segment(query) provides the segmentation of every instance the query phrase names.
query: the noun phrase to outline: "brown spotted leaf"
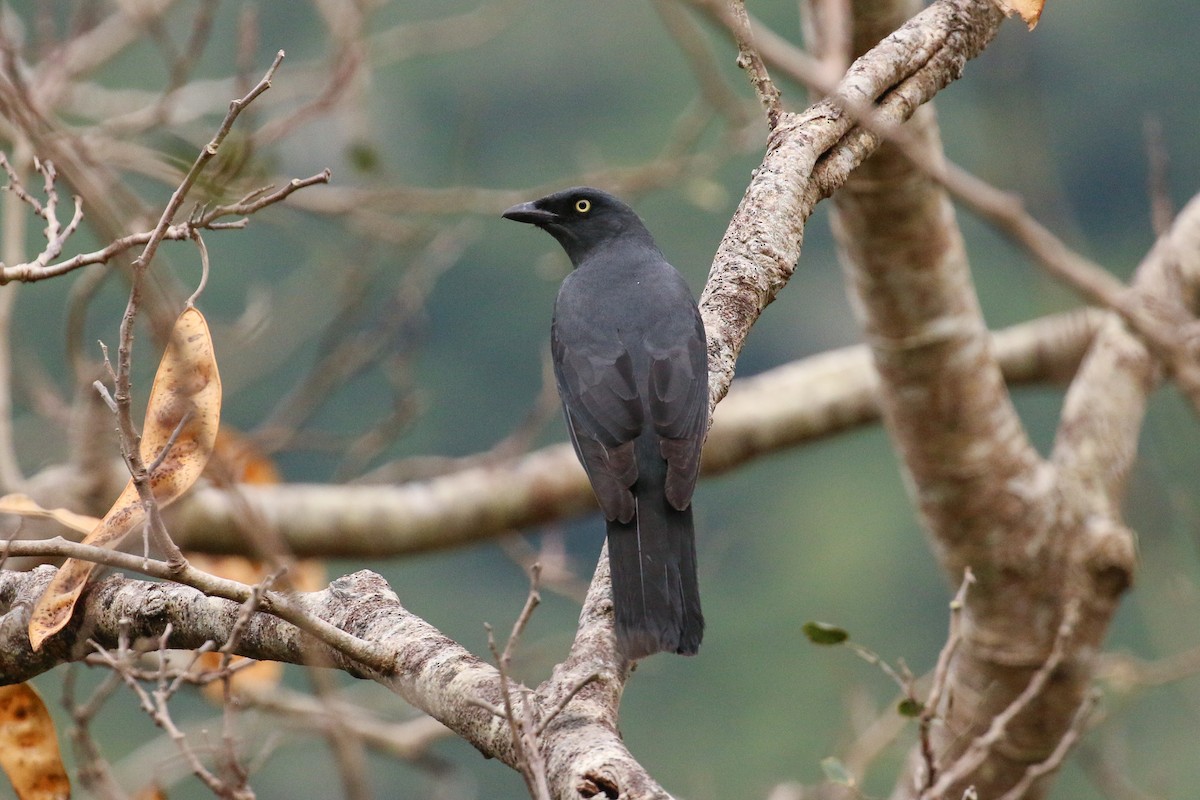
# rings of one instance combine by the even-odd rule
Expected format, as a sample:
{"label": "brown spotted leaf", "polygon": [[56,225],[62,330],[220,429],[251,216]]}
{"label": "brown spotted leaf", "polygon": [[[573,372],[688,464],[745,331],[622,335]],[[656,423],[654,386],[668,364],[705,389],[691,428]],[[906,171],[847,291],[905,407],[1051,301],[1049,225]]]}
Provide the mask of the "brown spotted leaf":
{"label": "brown spotted leaf", "polygon": [[[202,472],[213,449],[219,423],[221,386],[211,339],[205,317],[191,305],[178,318],[151,388],[139,452],[147,468],[154,466],[148,480],[159,507],[169,504],[188,490]],[[95,564],[69,558],[55,575],[34,608],[29,625],[29,637],[34,650],[39,650],[45,639],[64,628]],[[86,536],[82,543],[100,547],[115,548],[126,535],[144,523],[147,513],[131,480],[102,520]]]}
{"label": "brown spotted leaf", "polygon": [[70,795],[70,785],[61,757],[55,728],[46,706],[31,684],[23,683],[0,687],[0,765],[10,780],[17,796],[23,800],[66,800]]}

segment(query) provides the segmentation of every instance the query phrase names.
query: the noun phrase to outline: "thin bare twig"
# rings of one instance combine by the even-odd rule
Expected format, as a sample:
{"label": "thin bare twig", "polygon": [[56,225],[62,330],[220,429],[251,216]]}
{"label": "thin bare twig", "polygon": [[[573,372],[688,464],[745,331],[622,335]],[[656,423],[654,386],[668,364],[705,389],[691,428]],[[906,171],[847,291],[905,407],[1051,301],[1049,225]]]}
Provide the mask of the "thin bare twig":
{"label": "thin bare twig", "polygon": [[44,205],[25,190],[15,170],[4,154],[0,152],[0,166],[8,176],[9,183],[6,188],[31,208],[36,215],[45,221],[44,235],[46,245],[33,261],[10,267],[0,261],[0,286],[20,277],[23,272],[41,270],[60,255],[67,241],[77,230],[83,219],[82,201],[79,195],[73,195],[74,213],[64,228],[57,215],[57,208],[59,200],[56,184],[57,173],[52,163],[35,160],[35,168],[43,175],[46,200]]}
{"label": "thin bare twig", "polygon": [[[248,221],[247,216],[285,199],[296,191],[313,185],[328,183],[332,173],[327,169],[306,178],[294,178],[279,188],[265,187],[234,203],[217,205],[205,210],[195,218],[176,224],[169,224],[161,236],[163,241],[184,241],[190,239],[197,230],[229,230],[246,228]],[[155,234],[157,228],[116,238],[99,250],[78,254],[61,262],[41,264],[37,261],[0,267],[0,284],[17,281],[34,282],[55,278],[86,266],[107,263],[120,254],[137,247],[147,245]],[[239,215],[241,219],[225,220]]]}
{"label": "thin bare twig", "polygon": [[76,679],[80,670],[73,664],[68,666],[63,683],[61,703],[74,724],[68,733],[76,751],[77,764],[76,773],[82,786],[95,795],[106,800],[124,800],[127,796],[113,776],[110,763],[91,734],[91,723],[122,684],[121,676],[114,672],[109,674],[92,692],[87,699],[80,702],[76,702]]}
{"label": "thin bare twig", "polygon": [[168,562],[180,569],[186,564],[182,553],[172,540],[162,520],[150,481],[151,475],[140,455],[140,438],[132,417],[131,372],[134,323],[140,307],[144,276],[173,218],[206,165],[212,160],[243,109],[269,88],[271,79],[285,55],[281,49],[259,83],[244,96],[231,102],[229,110],[214,136],[201,151],[168,202],[141,253],[133,262],[133,272],[129,297],[120,325],[120,337],[113,398],[116,404],[122,454],[140,498],[147,512],[148,529],[159,546],[168,556]]}
{"label": "thin bare twig", "polygon": [[938,657],[929,694],[919,719],[919,740],[922,758],[926,768],[924,787],[931,788],[937,777],[936,760],[930,735],[932,722],[937,716],[947,684],[950,665],[962,640],[961,619],[969,586],[976,580],[972,571],[969,567],[964,570],[963,578],[959,588],[950,604],[950,619],[947,640]]}
{"label": "thin bare twig", "polygon": [[128,667],[136,654],[131,654],[127,645],[127,637],[121,636],[116,656],[93,641],[89,642],[104,664],[120,677],[138,700],[143,710],[173,741],[191,772],[216,795],[234,800],[252,800],[254,794],[243,784],[234,786],[206,767],[184,732],[175,723],[170,712],[169,703],[181,684],[178,674],[172,681],[166,667],[168,662],[166,651],[171,629],[170,623],[159,638],[160,668],[155,689],[148,691]]}
{"label": "thin bare twig", "polygon": [[202,171],[217,154],[219,148],[232,128],[234,123],[245,108],[270,87],[272,78],[286,54],[280,49],[262,79],[244,96],[231,102],[228,112],[211,140],[205,145],[180,183],[176,188],[167,204],[151,237],[141,254],[135,261],[135,267],[145,269],[153,258],[163,235]]}
{"label": "thin bare twig", "polygon": [[1050,652],[1045,661],[1033,674],[1029,682],[1017,697],[1003,710],[993,718],[987,730],[975,738],[964,752],[942,773],[933,786],[921,791],[920,800],[939,800],[945,797],[949,787],[977,769],[987,758],[997,744],[1004,738],[1009,723],[1039,696],[1064,659],[1080,615],[1080,601],[1073,597],[1066,606]]}
{"label": "thin bare twig", "polygon": [[1042,761],[1027,768],[1019,781],[1001,796],[997,800],[1021,800],[1038,779],[1057,770],[1086,731],[1091,713],[1100,697],[1099,690],[1092,690],[1087,696],[1076,711],[1069,726],[1050,755]]}
{"label": "thin bare twig", "polygon": [[934,167],[930,175],[938,180],[961,202],[1025,248],[1047,272],[1073,288],[1086,298],[1117,313],[1171,372],[1181,391],[1187,396],[1196,412],[1200,414],[1200,369],[1183,334],[1195,320],[1182,305],[1161,303],[1148,304],[1137,291],[1127,286],[1100,266],[1072,250],[1024,210],[1018,198],[996,188],[954,164],[947,163],[940,168]]}
{"label": "thin bare twig", "polygon": [[731,9],[732,31],[739,49],[738,66],[747,71],[754,90],[765,110],[769,129],[773,131],[778,125],[783,110],[780,93],[770,77],[762,57],[755,44],[744,0],[733,0],[730,4]]}
{"label": "thin bare twig", "polygon": [[[540,565],[535,564],[530,567],[530,588],[524,607],[515,622],[502,652],[498,649],[491,625],[486,626],[489,646],[497,666],[503,708],[497,708],[481,698],[474,700],[475,704],[506,720],[510,730],[517,763],[531,795],[535,800],[551,800],[545,762],[539,744],[539,737],[545,726],[540,723],[529,690],[519,687],[520,714],[515,706],[510,688],[509,670],[512,656],[524,630],[540,602],[539,583]],[[550,719],[560,711],[564,701],[551,715]],[[580,685],[571,692],[572,696],[579,691]]]}

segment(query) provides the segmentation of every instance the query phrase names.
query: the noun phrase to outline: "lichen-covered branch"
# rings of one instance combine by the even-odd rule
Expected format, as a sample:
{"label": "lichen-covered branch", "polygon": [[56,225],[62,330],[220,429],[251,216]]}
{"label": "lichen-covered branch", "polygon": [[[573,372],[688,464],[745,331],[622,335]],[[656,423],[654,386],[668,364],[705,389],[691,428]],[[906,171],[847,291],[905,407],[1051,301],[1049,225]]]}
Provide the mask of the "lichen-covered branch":
{"label": "lichen-covered branch", "polygon": [[[391,669],[373,668],[311,638],[299,628],[268,613],[252,614],[237,635],[237,655],[290,663],[333,666],[382,684],[454,731],[486,755],[517,768],[517,757],[507,722],[484,708],[502,705],[499,672],[405,609],[385,581],[373,572],[363,571],[337,579],[324,591],[296,595],[295,601],[306,613],[390,654]],[[45,566],[30,572],[0,571],[0,675],[6,683],[25,680],[64,661],[80,660],[94,649],[87,641],[115,650],[123,638],[157,637],[170,624],[170,648],[189,649],[230,639],[242,608],[239,602],[211,597],[191,587],[113,576],[87,587],[72,624],[33,654],[24,635],[30,608],[55,571]],[[571,656],[550,678],[530,693],[535,715],[547,718],[537,729],[542,753],[548,762],[555,798],[586,797],[587,786],[620,791],[622,797],[668,798],[628,752],[616,729],[616,707],[627,666],[615,660],[607,596],[594,591],[584,606],[584,617]]]}
{"label": "lichen-covered branch", "polygon": [[[878,145],[878,137],[850,135],[858,130],[855,118],[837,99],[844,96],[853,104],[878,100],[877,121],[896,124],[903,121],[961,74],[965,62],[978,55],[997,31],[1003,16],[989,3],[972,0],[940,0],[912,19],[853,64],[832,98],[822,101],[802,113],[783,112],[770,137],[766,153],[732,219],[716,255],[700,304],[709,339],[710,397],[715,404],[730,388],[737,357],[754,322],[790,278],[801,253],[804,225],[817,202],[832,193]],[[814,174],[818,163],[824,165],[818,182]]]}
{"label": "lichen-covered branch", "polygon": [[[1132,460],[1146,400],[1159,368],[1145,347],[1113,318],[1071,388],[1054,458],[1047,463],[1032,449],[1013,407],[973,289],[964,245],[945,189],[925,166],[940,162],[940,142],[933,114],[923,109],[905,126],[904,144],[882,144],[836,194],[835,228],[852,300],[879,372],[882,414],[908,477],[907,484],[939,561],[952,582],[969,569],[979,578],[966,599],[961,641],[950,661],[929,745],[916,750],[893,798],[958,799],[970,788],[981,796],[1001,796],[1021,786],[1025,797],[1042,797],[1066,747],[1077,738],[1080,716],[1090,698],[1091,655],[1101,645],[1118,600],[1134,574],[1133,538],[1120,519],[1120,490]],[[1195,224],[1186,211],[1140,271],[1135,287],[1148,315],[1157,305],[1160,319],[1188,319],[1191,294],[1177,279],[1196,247]],[[862,50],[888,31],[887,8],[893,25],[912,9],[904,0],[861,0],[855,4],[855,46]],[[875,136],[869,131],[852,139],[863,145]]]}

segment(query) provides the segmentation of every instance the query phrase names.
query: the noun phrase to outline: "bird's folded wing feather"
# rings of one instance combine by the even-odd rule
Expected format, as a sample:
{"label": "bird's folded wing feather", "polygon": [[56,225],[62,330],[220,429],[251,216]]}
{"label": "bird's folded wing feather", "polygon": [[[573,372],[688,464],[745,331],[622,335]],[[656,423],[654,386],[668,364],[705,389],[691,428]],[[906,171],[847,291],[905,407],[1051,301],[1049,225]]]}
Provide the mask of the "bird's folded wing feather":
{"label": "bird's folded wing feather", "polygon": [[663,348],[650,348],[649,407],[654,428],[660,438],[660,451],[668,467],[665,489],[667,500],[675,508],[681,511],[689,506],[698,475],[702,445],[706,433],[708,413],[706,349],[702,329],[700,335],[687,340],[686,344]]}
{"label": "bird's folded wing feather", "polygon": [[562,399],[573,444],[591,482],[602,510],[608,519],[629,523],[635,514],[634,498],[631,489],[638,474],[633,442],[642,428],[643,414],[629,353],[620,342],[603,345],[590,341],[564,342],[556,327],[552,332],[552,353],[558,390]]}

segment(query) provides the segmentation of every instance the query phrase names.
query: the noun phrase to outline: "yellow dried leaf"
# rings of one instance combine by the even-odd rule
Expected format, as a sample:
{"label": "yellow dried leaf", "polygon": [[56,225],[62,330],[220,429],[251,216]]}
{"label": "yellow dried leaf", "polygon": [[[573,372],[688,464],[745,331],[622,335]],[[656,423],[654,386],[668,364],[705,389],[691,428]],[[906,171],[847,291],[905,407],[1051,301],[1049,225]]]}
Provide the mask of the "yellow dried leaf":
{"label": "yellow dried leaf", "polygon": [[186,492],[201,474],[213,449],[218,430],[221,401],[221,386],[210,334],[205,318],[197,308],[187,307],[178,319],[151,388],[140,449],[142,460],[148,465],[155,462],[178,428],[179,432],[166,457],[150,478],[156,500],[163,506]]}
{"label": "yellow dried leaf", "polygon": [[43,701],[32,685],[25,683],[0,687],[0,765],[8,776],[18,797],[22,800],[64,800],[70,796],[70,783],[61,759],[55,727]]}
{"label": "yellow dried leaf", "polygon": [[1010,16],[1014,13],[1018,13],[1031,31],[1035,28],[1043,11],[1045,0],[993,0],[1006,16]]}
{"label": "yellow dried leaf", "polygon": [[[209,329],[203,315],[191,305],[178,318],[151,388],[139,453],[147,467],[154,466],[148,480],[159,507],[165,506],[186,492],[202,472],[213,449],[219,423],[221,399],[221,386]],[[35,652],[48,637],[65,627],[95,565],[69,558],[55,575],[34,608],[29,625],[29,638]],[[102,520],[84,537],[83,544],[113,548],[130,532],[145,522],[146,513],[134,484],[130,481]],[[165,457],[160,457],[169,443]]]}
{"label": "yellow dried leaf", "polygon": [[27,517],[44,518],[53,519],[64,526],[83,533],[88,533],[101,521],[97,518],[79,514],[62,508],[50,509],[43,508],[31,498],[23,494],[15,493],[0,497],[0,513],[9,513]]}

